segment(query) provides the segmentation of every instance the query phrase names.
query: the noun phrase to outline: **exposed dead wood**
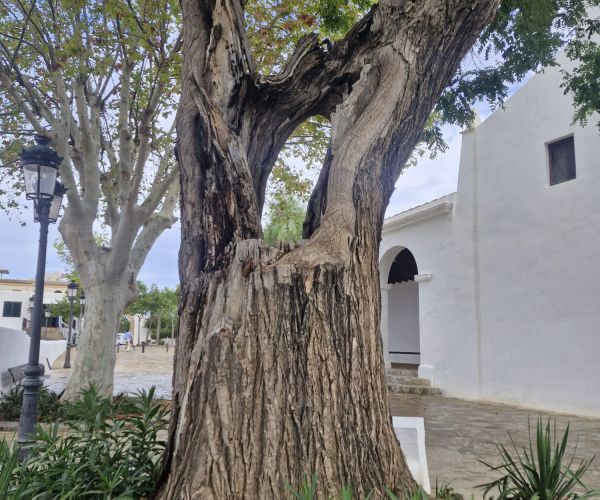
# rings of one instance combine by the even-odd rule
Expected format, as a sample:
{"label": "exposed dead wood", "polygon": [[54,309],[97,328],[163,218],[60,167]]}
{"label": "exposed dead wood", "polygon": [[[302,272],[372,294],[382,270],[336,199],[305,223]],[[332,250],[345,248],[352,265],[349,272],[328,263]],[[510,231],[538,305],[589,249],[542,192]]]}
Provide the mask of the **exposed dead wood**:
{"label": "exposed dead wood", "polygon": [[[381,2],[341,41],[328,48],[313,37],[303,39],[281,74],[259,80],[253,72],[237,1],[221,0],[210,3],[184,0],[185,44],[184,90],[178,117],[178,147],[182,180],[182,244],[179,267],[183,286],[170,441],[160,493],[160,498],[281,498],[285,495],[284,481],[297,482],[304,473],[318,473],[321,493],[332,495],[349,482],[357,495],[414,486],[392,432],[384,380],[379,325],[378,248],[384,211],[403,163],[407,159],[438,96],[497,5],[497,0],[402,0]],[[301,121],[317,113],[331,117],[332,138],[325,167],[311,200],[305,231],[308,240],[298,247],[267,247],[259,238],[265,183],[280,147]]]}

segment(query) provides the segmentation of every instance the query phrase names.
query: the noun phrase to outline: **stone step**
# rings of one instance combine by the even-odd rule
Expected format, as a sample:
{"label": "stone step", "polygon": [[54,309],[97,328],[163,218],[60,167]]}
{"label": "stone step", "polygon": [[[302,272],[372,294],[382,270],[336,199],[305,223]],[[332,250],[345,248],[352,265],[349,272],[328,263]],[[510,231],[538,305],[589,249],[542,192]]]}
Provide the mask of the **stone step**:
{"label": "stone step", "polygon": [[442,393],[441,389],[429,386],[425,386],[402,384],[388,384],[388,390],[390,393],[401,394],[431,395],[441,395]]}
{"label": "stone step", "polygon": [[419,378],[415,376],[401,375],[387,375],[386,380],[388,384],[401,385],[407,385],[430,386],[430,381],[427,379]]}
{"label": "stone step", "polygon": [[418,375],[418,371],[415,367],[414,369],[410,368],[387,368],[385,371],[387,376],[388,375],[409,376],[417,377]]}
{"label": "stone step", "polygon": [[42,326],[41,335],[42,340],[64,340],[61,330],[58,328],[53,328],[49,327],[46,332],[46,328]]}

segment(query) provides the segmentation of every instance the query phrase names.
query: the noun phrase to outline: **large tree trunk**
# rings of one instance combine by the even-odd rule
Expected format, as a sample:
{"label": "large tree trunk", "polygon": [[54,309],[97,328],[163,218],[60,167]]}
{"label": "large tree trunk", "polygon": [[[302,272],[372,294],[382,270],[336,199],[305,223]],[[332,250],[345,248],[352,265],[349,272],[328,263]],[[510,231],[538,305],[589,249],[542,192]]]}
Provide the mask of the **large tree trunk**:
{"label": "large tree trunk", "polygon": [[[435,102],[478,33],[494,11],[497,0],[450,0],[388,1],[373,9],[343,40],[326,49],[313,37],[304,38],[280,75],[258,81],[245,43],[241,5],[233,0],[218,0],[214,3],[183,0],[185,52],[183,91],[178,117],[178,151],[182,183],[182,245],[180,256],[182,295],[179,338],[177,343],[170,441],[159,496],[165,499],[280,498],[286,495],[285,482],[298,483],[303,474],[318,474],[321,496],[335,495],[346,483],[360,496],[372,491],[382,496],[385,486],[397,491],[415,487],[392,430],[385,386],[379,326],[378,248],[385,209],[402,165],[408,157]],[[298,123],[317,112],[331,117],[333,135],[321,178],[313,194],[305,228],[306,241],[296,248],[285,245],[270,249],[260,238],[260,215],[266,179],[281,145]]]}
{"label": "large tree trunk", "polygon": [[98,387],[100,393],[106,396],[112,396],[114,371],[116,359],[115,337],[120,319],[124,309],[131,298],[128,285],[120,286],[114,283],[106,284],[90,285],[85,288],[86,297],[85,320],[83,324],[83,330],[80,337],[71,375],[63,398],[70,400],[76,399],[81,391],[92,384]]}

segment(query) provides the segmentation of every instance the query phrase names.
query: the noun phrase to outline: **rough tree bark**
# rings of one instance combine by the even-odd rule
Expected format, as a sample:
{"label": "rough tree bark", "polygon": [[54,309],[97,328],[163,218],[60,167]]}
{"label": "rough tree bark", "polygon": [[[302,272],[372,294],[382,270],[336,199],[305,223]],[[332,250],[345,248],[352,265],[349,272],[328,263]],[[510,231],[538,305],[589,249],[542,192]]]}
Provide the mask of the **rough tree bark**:
{"label": "rough tree bark", "polygon": [[[349,482],[357,495],[382,494],[385,486],[400,490],[414,487],[391,427],[379,336],[378,247],[385,208],[400,170],[414,146],[433,105],[485,23],[492,18],[498,0],[388,0],[373,9],[340,43],[320,44],[316,37],[304,37],[280,75],[261,79],[256,76],[244,34],[242,6],[235,0],[183,0],[184,38],[184,79],[177,125],[182,188],[182,244],[180,255],[182,294],[179,341],[177,345],[170,441],[158,497],[166,499],[280,498],[285,495],[284,482],[298,482],[303,473],[319,474],[319,490],[326,498]],[[302,245],[269,247],[261,240],[260,220],[266,180],[282,143],[300,122],[317,113],[331,117],[333,139],[310,205]]]}

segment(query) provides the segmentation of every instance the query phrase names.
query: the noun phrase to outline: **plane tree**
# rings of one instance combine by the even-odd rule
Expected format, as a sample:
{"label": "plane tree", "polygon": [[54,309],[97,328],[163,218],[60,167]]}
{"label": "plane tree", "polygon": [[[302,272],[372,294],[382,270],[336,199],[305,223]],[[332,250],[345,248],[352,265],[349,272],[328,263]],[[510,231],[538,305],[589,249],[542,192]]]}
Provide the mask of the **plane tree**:
{"label": "plane tree", "polygon": [[179,6],[176,0],[109,0],[97,2],[80,2],[72,0],[1,0],[0,5],[0,134],[2,141],[0,157],[7,168],[1,169],[4,185],[11,184],[10,198],[4,197],[3,208],[14,210],[20,185],[16,159],[22,147],[31,141],[33,134],[48,137],[62,159],[58,175],[67,189],[65,211],[59,225],[59,230],[87,297],[86,319],[78,348],[79,353],[64,397],[71,398],[90,383],[96,383],[106,393],[111,393],[115,360],[114,334],[124,309],[137,293],[136,278],[152,246],[162,232],[173,225],[179,197],[179,170],[173,154],[174,110],[179,91],[181,43]]}

